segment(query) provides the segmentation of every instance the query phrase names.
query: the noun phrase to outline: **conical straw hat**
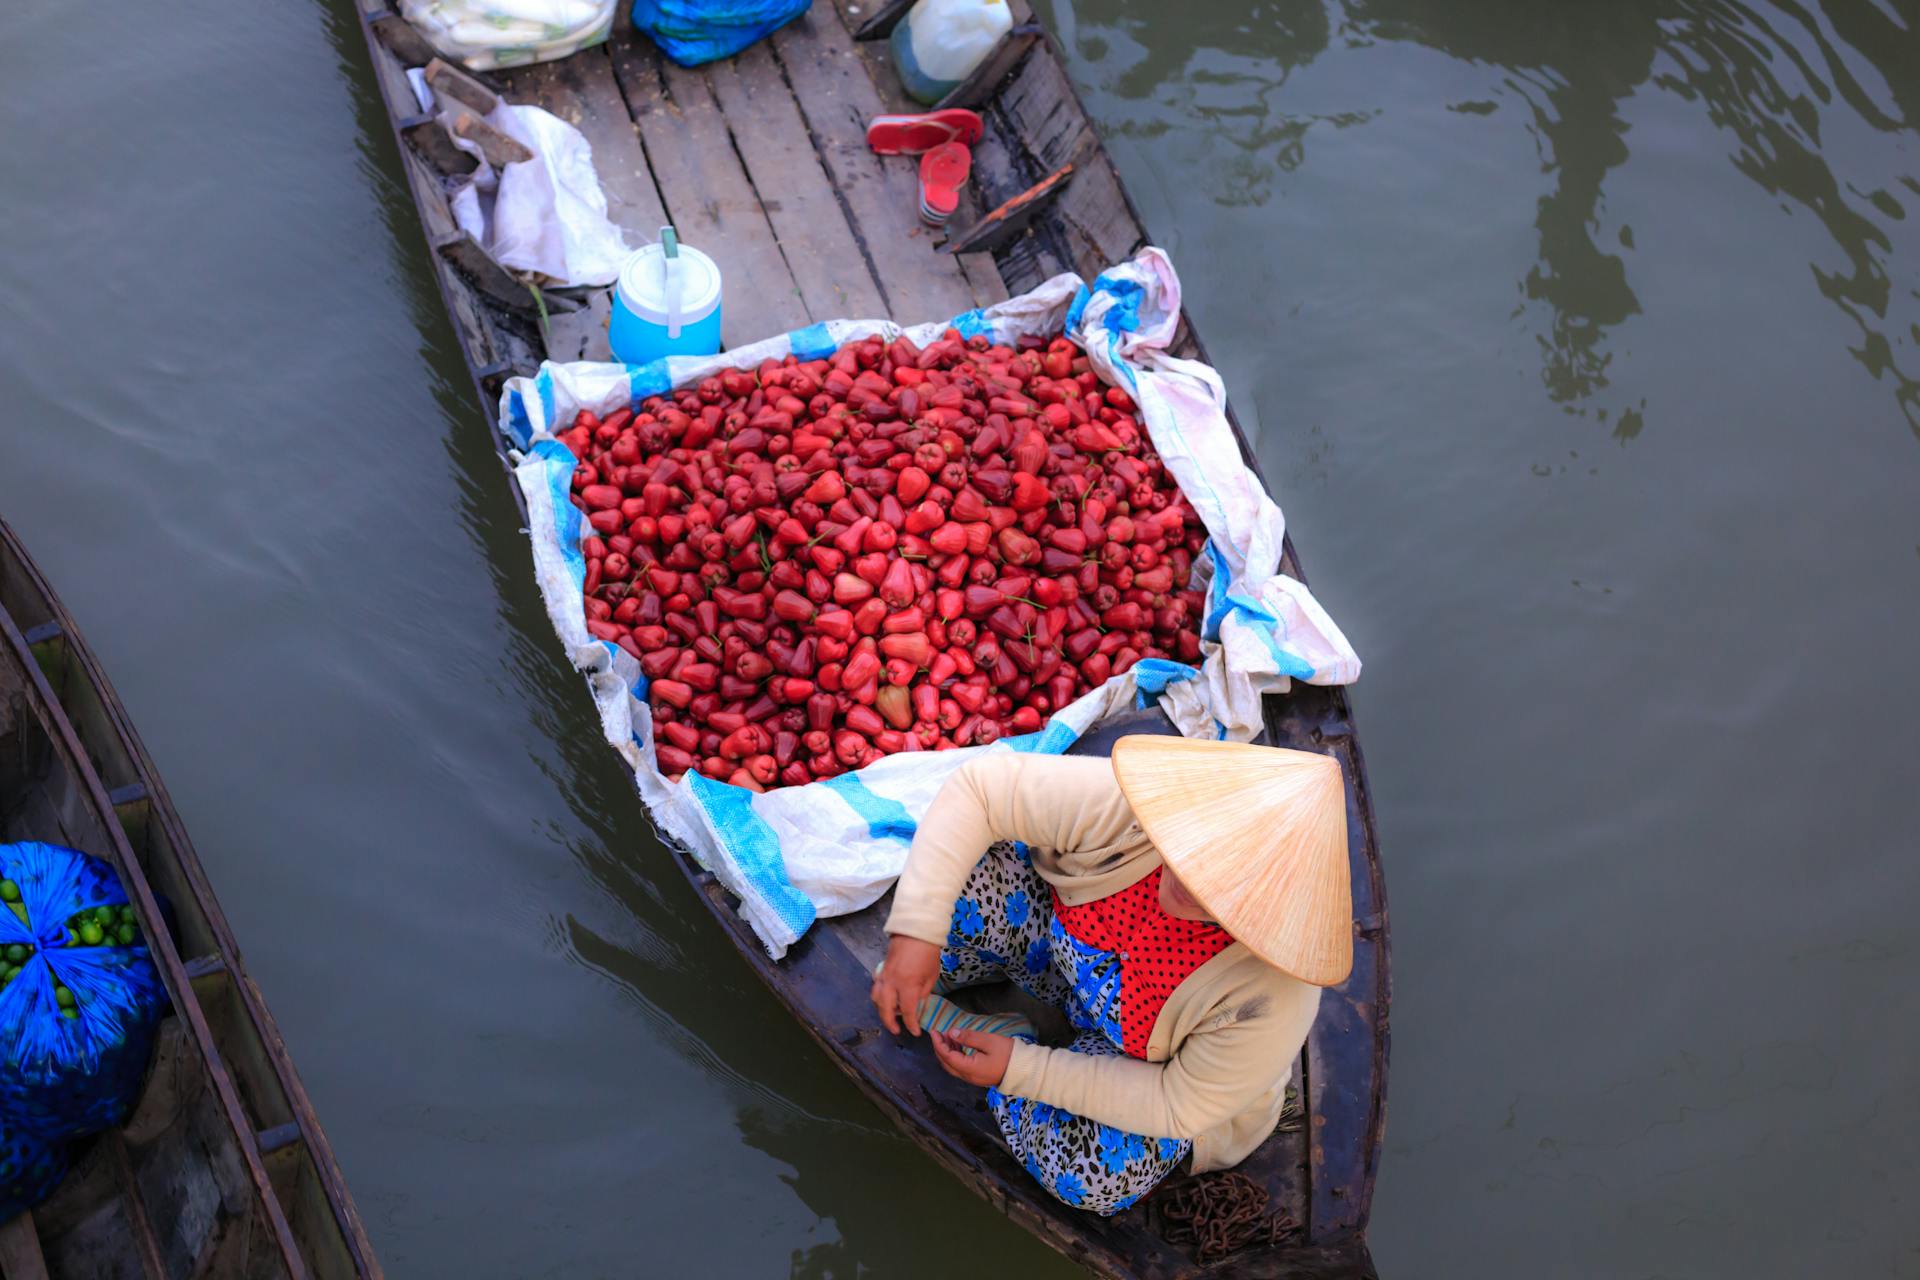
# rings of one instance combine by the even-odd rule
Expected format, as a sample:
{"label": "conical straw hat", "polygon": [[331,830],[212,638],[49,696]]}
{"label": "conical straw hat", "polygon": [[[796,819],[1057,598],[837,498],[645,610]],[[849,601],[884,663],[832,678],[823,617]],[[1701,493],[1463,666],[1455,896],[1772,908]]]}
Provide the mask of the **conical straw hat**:
{"label": "conical straw hat", "polygon": [[1340,764],[1331,757],[1293,750],[1156,735],[1131,735],[1115,742],[1111,760],[1121,787],[1143,829],[1178,878],[1219,923],[1268,963],[1309,984],[1330,987],[1346,979],[1352,964],[1352,913],[1344,784]]}

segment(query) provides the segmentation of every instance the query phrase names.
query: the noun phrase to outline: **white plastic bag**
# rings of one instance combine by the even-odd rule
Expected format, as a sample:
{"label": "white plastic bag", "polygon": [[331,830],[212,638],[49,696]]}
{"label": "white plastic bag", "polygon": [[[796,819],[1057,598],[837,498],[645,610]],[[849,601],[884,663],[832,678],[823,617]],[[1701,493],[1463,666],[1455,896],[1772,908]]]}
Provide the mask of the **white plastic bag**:
{"label": "white plastic bag", "polygon": [[480,71],[557,59],[606,40],[618,0],[401,0],[400,13],[444,56]]}
{"label": "white plastic bag", "polygon": [[[516,444],[516,478],[527,500],[536,575],[553,624],[576,667],[587,673],[606,739],[625,756],[655,821],[725,883],[770,954],[779,958],[820,916],[856,911],[877,899],[899,874],[918,820],[951,770],[978,751],[1060,752],[1109,715],[1156,699],[1186,736],[1248,740],[1260,732],[1260,696],[1285,691],[1293,678],[1320,684],[1349,683],[1361,666],[1342,633],[1302,584],[1278,571],[1285,523],[1280,511],[1239,457],[1218,376],[1208,367],[1166,356],[1179,315],[1179,282],[1164,252],[1151,248],[1087,285],[1067,274],[989,309],[905,330],[887,321],[838,321],[815,325],[712,357],[672,357],[643,366],[583,363],[543,365],[535,377],[509,379],[500,403],[501,427]],[[1039,731],[983,747],[892,755],[848,775],[760,794],[688,773],[672,784],[655,767],[645,680],[629,653],[588,635],[582,593],[586,569],[580,544],[591,531],[569,497],[575,458],[555,437],[582,408],[604,415],[722,371],[786,357],[821,358],[856,338],[905,336],[924,346],[949,327],[1003,341],[1066,332],[1085,347],[1103,377],[1129,390],[1158,452],[1209,530],[1212,550],[1194,572],[1208,591],[1200,667],[1147,659],[1055,713]]]}
{"label": "white plastic bag", "polygon": [[607,199],[597,180],[589,145],[577,129],[542,109],[501,103],[488,118],[491,124],[535,151],[535,160],[509,165],[500,173],[487,246],[494,259],[513,272],[538,274],[562,285],[605,285],[613,283],[629,252],[619,229],[609,220]]}
{"label": "white plastic bag", "polygon": [[[495,171],[474,144],[449,131],[455,145],[479,159],[479,169],[449,196],[456,224],[473,235],[504,268],[543,285],[582,286],[612,284],[629,253],[621,231],[609,220],[607,199],[597,179],[589,144],[575,127],[539,108],[502,101],[486,116],[487,124],[531,149],[535,158]],[[424,111],[437,111],[437,100],[418,69],[407,74]]]}

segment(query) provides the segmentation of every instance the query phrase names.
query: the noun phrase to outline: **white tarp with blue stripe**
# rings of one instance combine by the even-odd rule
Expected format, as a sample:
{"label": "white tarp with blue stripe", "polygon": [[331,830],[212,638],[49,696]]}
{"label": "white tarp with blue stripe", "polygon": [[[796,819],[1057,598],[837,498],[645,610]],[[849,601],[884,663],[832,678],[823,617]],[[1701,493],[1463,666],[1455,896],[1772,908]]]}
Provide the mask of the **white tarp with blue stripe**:
{"label": "white tarp with blue stripe", "polygon": [[[527,499],[536,575],[553,623],[575,666],[586,672],[607,740],[626,757],[655,821],[726,884],[770,954],[779,958],[820,916],[856,911],[877,899],[899,875],[916,823],[951,770],[978,751],[1061,751],[1110,714],[1156,701],[1187,736],[1249,740],[1261,732],[1261,695],[1286,690],[1294,678],[1317,684],[1350,684],[1361,664],[1339,629],[1302,583],[1279,572],[1285,525],[1281,511],[1243,461],[1225,413],[1225,387],[1211,367],[1168,356],[1180,313],[1180,283],[1166,254],[1150,247],[1089,285],[1063,274],[1023,296],[946,321],[904,329],[886,320],[820,323],[714,357],[673,357],[644,366],[584,363],[543,365],[535,377],[510,379],[499,405],[502,425],[515,444],[516,477]],[[672,784],[655,768],[646,682],[630,654],[588,635],[582,598],[584,522],[568,496],[575,459],[555,437],[582,408],[604,415],[720,372],[794,355],[822,358],[850,340],[901,335],[925,346],[950,326],[1005,342],[1064,331],[1085,347],[1101,376],[1132,394],[1155,446],[1210,533],[1209,553],[1194,569],[1207,603],[1199,668],[1164,660],[1145,661],[1056,713],[1040,731],[985,747],[894,755],[840,778],[760,794],[690,773]]]}

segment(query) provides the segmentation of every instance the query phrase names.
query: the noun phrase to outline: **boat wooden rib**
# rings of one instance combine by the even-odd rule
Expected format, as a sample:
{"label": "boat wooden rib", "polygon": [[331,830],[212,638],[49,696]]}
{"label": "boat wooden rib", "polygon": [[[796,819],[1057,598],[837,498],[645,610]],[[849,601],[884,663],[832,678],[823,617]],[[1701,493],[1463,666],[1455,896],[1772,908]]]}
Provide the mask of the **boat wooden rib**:
{"label": "boat wooden rib", "polygon": [[79,849],[111,862],[131,900],[171,1000],[145,1089],[123,1127],[78,1143],[72,1170],[48,1200],[0,1227],[0,1274],[7,1280],[188,1280],[253,1280],[257,1277],[377,1277],[381,1274],[342,1176],[275,1023],[251,977],[177,813],[119,700],[57,597],[4,520],[0,522],[0,843],[33,839]]}
{"label": "boat wooden rib", "polygon": [[[541,360],[607,359],[605,290],[546,291],[544,319],[531,293],[454,224],[447,183],[473,165],[420,108],[405,73],[420,67],[443,92],[484,113],[494,95],[542,107],[579,128],[590,144],[612,217],[637,245],[668,224],[719,261],[728,281],[722,336],[728,348],[833,318],[887,318],[906,325],[945,319],[1028,290],[1063,270],[1090,279],[1150,241],[1048,38],[1022,0],[1013,0],[1016,26],[977,73],[942,105],[975,107],[986,120],[968,196],[946,235],[920,224],[916,162],[873,156],[863,141],[866,120],[885,111],[911,110],[883,41],[906,1],[817,0],[810,12],[736,57],[693,70],[675,66],[628,26],[624,1],[610,42],[555,61],[465,79],[434,63],[433,51],[381,0],[359,0],[378,87],[394,124],[401,168],[417,206],[445,302],[503,460],[511,450],[495,419],[503,380],[535,372]],[[1267,740],[1334,755],[1348,780],[1356,939],[1353,976],[1327,995],[1297,1070],[1304,1112],[1241,1166],[1302,1229],[1296,1238],[1205,1262],[1166,1239],[1152,1199],[1108,1220],[1062,1207],[1029,1178],[1003,1147],[978,1092],[943,1075],[921,1042],[899,1043],[879,1030],[867,999],[870,972],[881,951],[884,904],[820,923],[779,963],[769,960],[721,886],[681,850],[675,858],[742,955],[834,1061],[922,1148],[1015,1220],[1097,1273],[1122,1277],[1372,1275],[1364,1237],[1384,1123],[1389,982],[1386,902],[1364,769],[1344,691],[1299,685],[1266,707]],[[1174,354],[1205,359],[1197,334],[1184,323]],[[1284,566],[1304,578],[1290,541]]]}

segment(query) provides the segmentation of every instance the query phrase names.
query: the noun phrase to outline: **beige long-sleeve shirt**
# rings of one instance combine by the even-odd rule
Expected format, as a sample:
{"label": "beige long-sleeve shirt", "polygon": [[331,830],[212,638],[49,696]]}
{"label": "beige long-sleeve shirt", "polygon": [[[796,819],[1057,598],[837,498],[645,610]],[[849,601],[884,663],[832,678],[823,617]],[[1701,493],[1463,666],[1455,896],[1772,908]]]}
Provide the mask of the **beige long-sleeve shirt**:
{"label": "beige long-sleeve shirt", "polygon": [[[1015,1043],[1001,1091],[1050,1104],[1133,1133],[1193,1140],[1193,1171],[1234,1166],[1273,1132],[1287,1083],[1317,1011],[1320,990],[1274,969],[1237,941],[1195,970],[1168,998],[1152,1029],[1145,1060]],[[956,900],[987,846],[1004,839],[1028,844],[1034,867],[1068,905],[1095,900],[1129,887],[1161,865],[1160,854],[1143,834],[1106,759],[997,752],[977,756],[952,774],[922,820],[897,887],[886,931],[944,945]]]}

